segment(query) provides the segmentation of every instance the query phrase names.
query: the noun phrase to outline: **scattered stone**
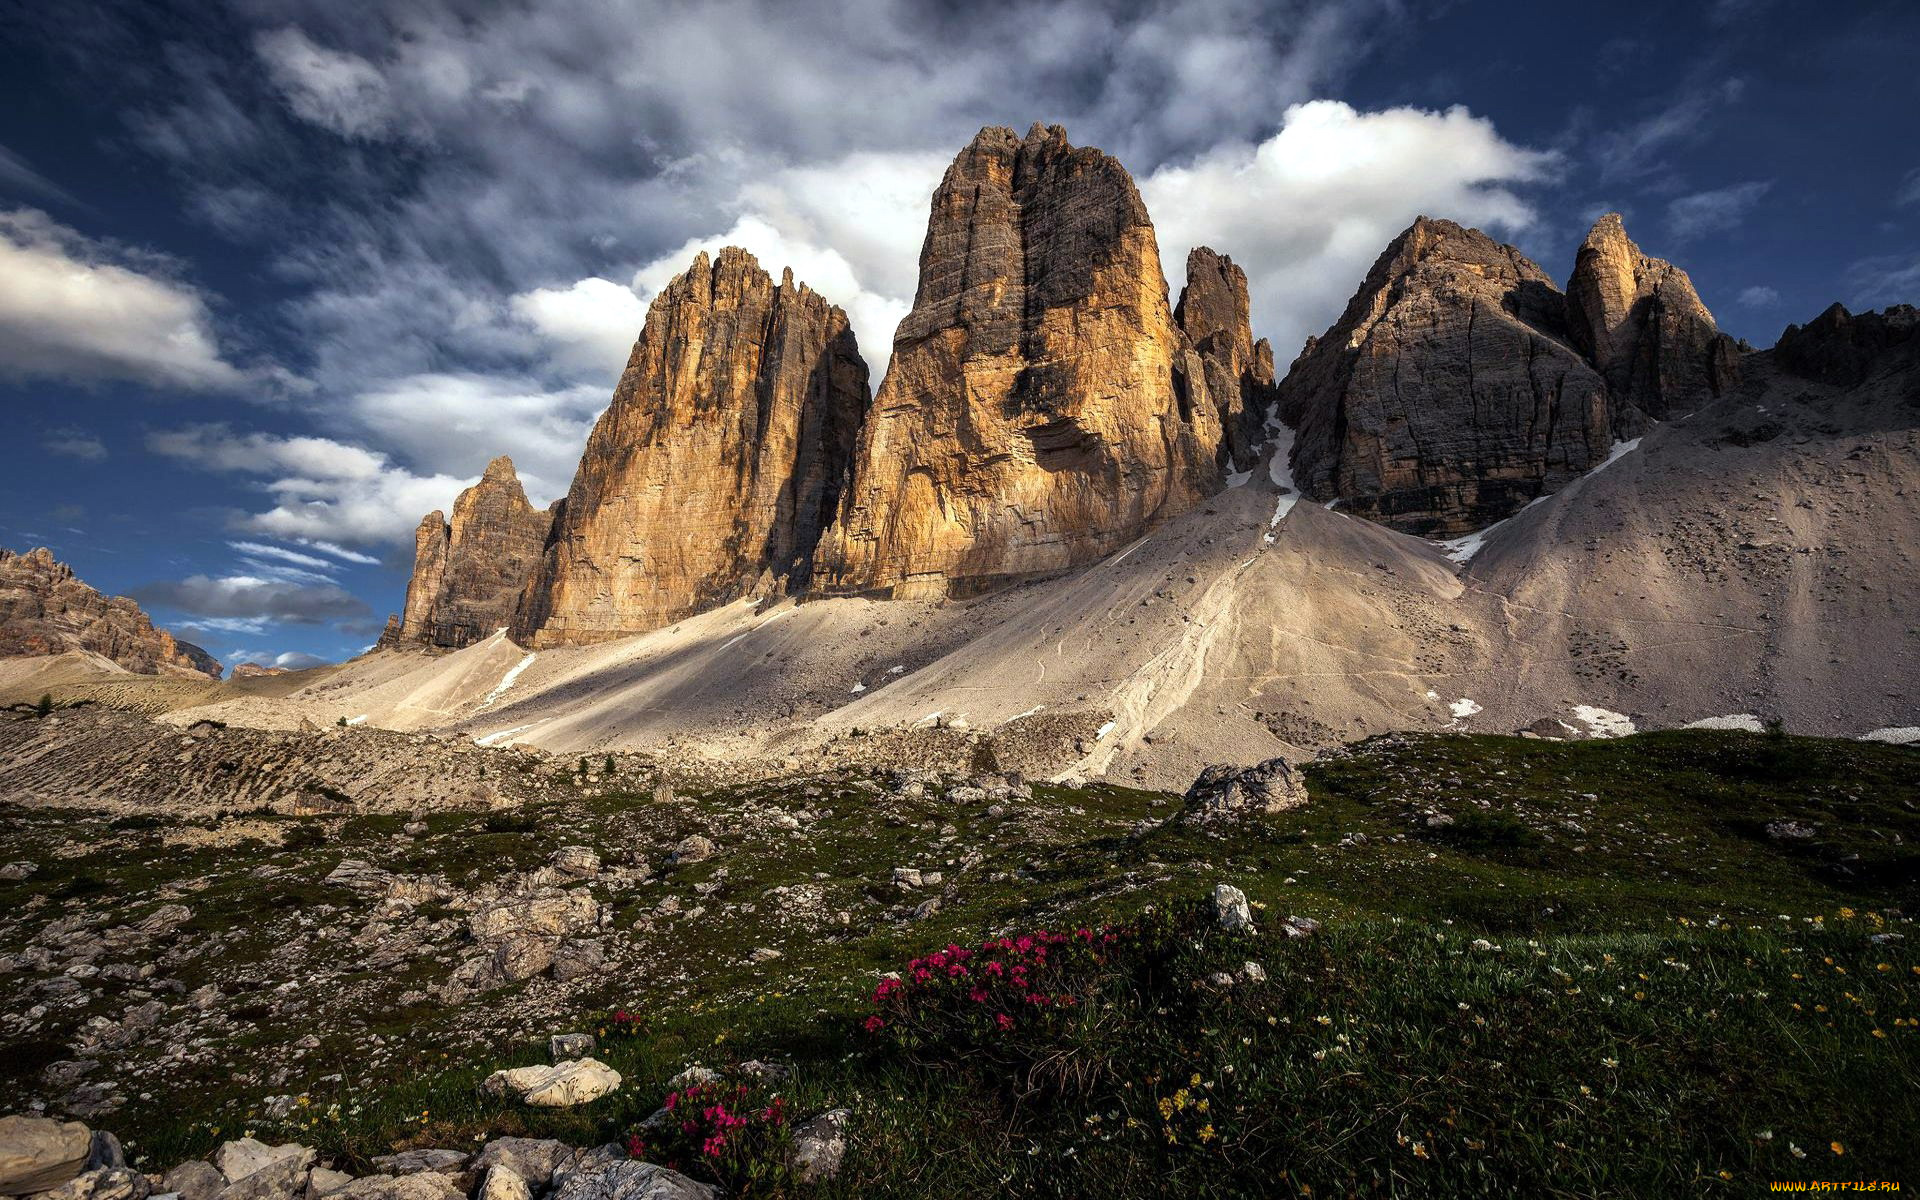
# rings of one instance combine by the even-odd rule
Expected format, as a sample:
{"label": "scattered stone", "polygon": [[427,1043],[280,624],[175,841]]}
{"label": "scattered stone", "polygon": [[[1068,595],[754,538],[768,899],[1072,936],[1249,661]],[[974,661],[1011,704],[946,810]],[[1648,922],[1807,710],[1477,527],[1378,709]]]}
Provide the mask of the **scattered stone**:
{"label": "scattered stone", "polygon": [[1265,982],[1268,978],[1268,974],[1262,964],[1248,959],[1243,965],[1240,973],[1243,978],[1250,982]]}
{"label": "scattered stone", "polygon": [[1242,890],[1229,884],[1222,883],[1215,886],[1212,895],[1212,904],[1220,927],[1232,931],[1251,929],[1253,925],[1253,918],[1247,898]]}
{"label": "scattered stone", "polygon": [[453,1175],[464,1169],[471,1156],[458,1150],[424,1148],[404,1151],[396,1154],[376,1157],[371,1161],[376,1172],[396,1176],[430,1172]]}
{"label": "scattered stone", "polygon": [[334,1200],[464,1200],[464,1195],[449,1176],[432,1172],[400,1176],[371,1175],[357,1179],[331,1194]]}
{"label": "scattered stone", "polygon": [[87,1166],[93,1140],[87,1126],[79,1122],[62,1123],[49,1118],[15,1115],[0,1118],[0,1195],[22,1195],[50,1190],[75,1178]]}
{"label": "scattered stone", "polygon": [[82,1172],[53,1188],[36,1193],[35,1200],[145,1200],[151,1192],[151,1185],[144,1175],[123,1167],[105,1167]]}
{"label": "scattered stone", "polygon": [[1321,929],[1321,923],[1311,918],[1288,915],[1282,927],[1284,934],[1290,939],[1302,939],[1310,937]]}
{"label": "scattered stone", "polygon": [[684,839],[677,844],[669,860],[676,865],[686,865],[705,861],[714,855],[717,848],[711,840],[704,836],[695,834]]}
{"label": "scattered stone", "polygon": [[594,879],[600,874],[602,863],[600,856],[591,847],[573,845],[560,847],[549,859],[549,866],[564,874],[584,879]]}
{"label": "scattered stone", "polygon": [[1785,820],[1768,823],[1765,828],[1767,835],[1774,840],[1789,841],[1804,841],[1813,839],[1818,831],[1810,824],[1793,820]]}
{"label": "scattered stone", "polygon": [[38,870],[38,864],[27,861],[16,861],[7,863],[0,867],[0,882],[15,882],[24,880],[33,874]]}
{"label": "scattered stone", "polygon": [[564,1033],[550,1036],[549,1047],[550,1056],[557,1060],[582,1057],[591,1054],[596,1047],[595,1035],[584,1033]]}
{"label": "scattered stone", "polygon": [[496,1071],[481,1084],[482,1092],[497,1096],[512,1095],[529,1105],[540,1107],[571,1107],[588,1103],[618,1089],[621,1083],[621,1075],[596,1059],[588,1058],[558,1063],[552,1066],[533,1066]]}

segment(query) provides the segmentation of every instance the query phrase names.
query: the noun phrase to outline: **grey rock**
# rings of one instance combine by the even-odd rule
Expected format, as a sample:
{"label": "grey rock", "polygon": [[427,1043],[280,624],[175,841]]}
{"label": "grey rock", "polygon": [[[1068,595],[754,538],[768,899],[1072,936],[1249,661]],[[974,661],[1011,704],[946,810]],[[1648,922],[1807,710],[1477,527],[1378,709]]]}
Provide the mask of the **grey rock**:
{"label": "grey rock", "polygon": [[35,1200],[146,1200],[151,1191],[150,1183],[144,1175],[123,1167],[117,1168],[108,1167],[85,1171],[67,1180],[56,1187],[36,1193]]}
{"label": "grey rock", "polygon": [[475,1194],[474,1200],[532,1200],[532,1190],[527,1182],[509,1166],[498,1165],[487,1169]]}
{"label": "grey rock", "polygon": [[1242,890],[1229,884],[1222,883],[1213,888],[1212,903],[1217,922],[1221,928],[1232,931],[1252,929],[1253,919],[1247,898]]}
{"label": "grey rock", "polygon": [[1277,812],[1303,806],[1308,800],[1307,791],[1298,774],[1287,760],[1276,757],[1251,767],[1239,767],[1223,764],[1206,767],[1186,792],[1184,816],[1192,820],[1206,820]]}
{"label": "grey rock", "polygon": [[464,1195],[449,1176],[428,1172],[403,1176],[370,1175],[356,1180],[330,1195],[337,1200],[464,1200]]}
{"label": "grey rock", "polygon": [[557,1060],[569,1058],[577,1058],[590,1054],[596,1047],[595,1035],[584,1033],[564,1033],[550,1036],[549,1047],[550,1056]]}
{"label": "grey rock", "polygon": [[481,1083],[481,1090],[488,1095],[517,1097],[524,1103],[538,1107],[571,1107],[588,1103],[618,1089],[622,1081],[621,1076],[603,1063],[591,1058],[556,1063],[551,1066],[533,1066],[496,1071]]}
{"label": "grey rock", "polygon": [[313,1153],[308,1151],[304,1154],[277,1158],[249,1174],[231,1182],[217,1194],[216,1200],[289,1200],[304,1193],[307,1180],[307,1168]]}
{"label": "grey rock", "polygon": [[313,1149],[293,1143],[270,1146],[251,1138],[243,1138],[223,1143],[215,1152],[212,1162],[229,1184],[238,1182],[269,1166],[282,1161],[294,1161],[303,1168],[311,1164],[314,1156]]}
{"label": "grey rock", "polygon": [[804,1184],[832,1179],[838,1174],[847,1148],[846,1129],[852,1115],[849,1109],[837,1107],[796,1126],[790,1164]]}
{"label": "grey rock", "polygon": [[27,861],[13,861],[0,866],[0,882],[18,882],[27,878],[38,870],[38,864]]}
{"label": "grey rock", "polygon": [[716,1200],[719,1194],[717,1189],[655,1164],[628,1160],[610,1164],[596,1169],[569,1171],[556,1190],[551,1200]]}
{"label": "grey rock", "polygon": [[555,950],[552,957],[552,973],[555,980],[566,981],[600,973],[604,970],[606,961],[605,949],[601,942],[591,939],[569,939],[560,944]]}
{"label": "grey rock", "polygon": [[717,848],[714,842],[702,835],[695,834],[683,839],[675,848],[670,859],[676,866],[701,862],[712,857],[716,852]]}
{"label": "grey rock", "polygon": [[461,1151],[441,1148],[425,1148],[404,1151],[393,1155],[379,1156],[372,1159],[373,1169],[382,1174],[398,1176],[431,1171],[450,1175],[459,1173],[467,1164],[471,1156]]}
{"label": "grey rock", "polygon": [[544,1191],[551,1185],[557,1172],[574,1164],[580,1154],[576,1149],[557,1140],[516,1137],[503,1137],[488,1142],[471,1164],[473,1170],[480,1172],[496,1167],[506,1167],[537,1191]]}
{"label": "grey rock", "polygon": [[355,1177],[345,1172],[316,1167],[309,1172],[307,1187],[304,1194],[305,1200],[317,1200],[337,1193],[353,1182]]}
{"label": "grey rock", "polygon": [[181,1200],[213,1200],[226,1185],[227,1181],[211,1163],[201,1160],[188,1160],[165,1172],[162,1185],[167,1192],[178,1194]]}

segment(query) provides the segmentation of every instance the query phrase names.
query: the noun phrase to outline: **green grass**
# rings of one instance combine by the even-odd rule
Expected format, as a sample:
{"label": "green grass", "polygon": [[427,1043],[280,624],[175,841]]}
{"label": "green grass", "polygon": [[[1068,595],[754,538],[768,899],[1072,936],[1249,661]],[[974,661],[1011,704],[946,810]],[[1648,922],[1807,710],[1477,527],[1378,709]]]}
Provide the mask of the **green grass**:
{"label": "green grass", "polygon": [[[775,833],[728,834],[723,857],[669,875],[673,895],[709,883],[712,918],[664,931],[685,983],[649,973],[600,979],[570,1018],[468,1050],[449,1049],[461,1016],[428,1007],[370,1012],[364,1028],[325,1030],[294,1116],[274,1123],[251,1114],[261,1088],[240,1092],[216,1077],[106,1122],[159,1163],[203,1153],[237,1133],[301,1137],[355,1163],[404,1145],[461,1145],[508,1132],[611,1141],[649,1113],[681,1066],[765,1058],[794,1064],[785,1091],[800,1114],[844,1103],[857,1113],[846,1173],[819,1194],[856,1196],[1129,1195],[1663,1196],[1752,1194],[1777,1179],[1920,1179],[1920,961],[1909,916],[1920,894],[1920,753],[1876,744],[1696,731],[1571,744],[1475,736],[1394,736],[1309,767],[1308,807],[1216,830],[1135,824],[1176,812],[1165,796],[1119,788],[1040,789],[1024,817],[1002,824],[934,797],[910,801],[843,784],[742,788],[660,808],[643,795],[598,797],[540,809],[526,830],[455,813],[428,817],[436,836],[394,846],[399,818],[356,817],[278,851],[267,903],[312,904],[311,881],[345,855],[474,882],[538,862],[585,827],[604,856],[668,844],[750,804],[832,810],[803,842]],[[1134,921],[1158,913],[1151,969],[1123,964],[1100,980],[1086,1019],[1054,1049],[1081,1066],[1077,1090],[1029,1092],[1027,1077],[963,1049],[915,1066],[858,1027],[877,973],[931,948],[1023,928]],[[495,1067],[544,1061],[543,1033],[590,1027],[616,1004],[646,1016],[644,1036],[607,1042],[599,1054],[627,1078],[621,1092],[575,1113],[528,1110],[479,1098],[473,1085]],[[231,858],[225,850],[164,868],[152,862],[153,830],[120,827],[110,852],[44,864],[34,888],[81,903],[104,885],[136,894]],[[949,907],[922,921],[884,920],[887,870],[971,851],[980,855]],[[799,884],[865,916],[848,928],[786,937],[752,904],[773,886]],[[1258,937],[1225,935],[1194,916],[1194,902],[1223,880],[1265,905]],[[261,881],[230,869],[195,895],[196,923],[232,924],[261,899]],[[1324,921],[1318,937],[1289,941],[1276,928],[1290,912]],[[1219,989],[1205,981],[1255,960],[1268,980]],[[355,1059],[371,1033],[398,1048],[376,1072]],[[3,1048],[24,1069],[45,1065],[45,1038]],[[623,927],[662,893],[612,896]],[[744,963],[745,951],[773,943],[787,952],[771,969]],[[1766,827],[1788,819],[1814,827],[1810,839],[1779,839]],[[38,819],[6,809],[10,836]],[[262,1048],[297,1031],[261,1028]]]}

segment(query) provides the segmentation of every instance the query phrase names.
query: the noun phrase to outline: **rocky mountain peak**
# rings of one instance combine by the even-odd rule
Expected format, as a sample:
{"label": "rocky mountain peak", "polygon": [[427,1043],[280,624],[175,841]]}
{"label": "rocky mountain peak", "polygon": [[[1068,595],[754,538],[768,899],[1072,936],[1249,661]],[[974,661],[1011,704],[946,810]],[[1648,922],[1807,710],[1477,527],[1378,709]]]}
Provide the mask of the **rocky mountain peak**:
{"label": "rocky mountain peak", "polygon": [[896,332],[892,364],[860,439],[850,488],[822,545],[816,581],[827,590],[942,595],[1077,566],[1119,548],[1159,520],[1192,507],[1218,486],[1219,416],[1211,403],[1198,403],[1180,378],[1201,376],[1168,303],[1155,235],[1133,180],[1118,162],[1095,148],[1072,146],[1061,127],[1035,125],[1023,139],[1004,127],[986,127],[957,156],[934,195],[913,309]]}
{"label": "rocky mountain peak", "polygon": [[1658,419],[1667,416],[1678,396],[1689,406],[1722,393],[1738,380],[1738,353],[1732,340],[1720,332],[1684,270],[1646,254],[1628,237],[1619,213],[1607,213],[1596,222],[1578,250],[1567,293],[1568,331],[1573,345],[1595,366],[1607,383],[1617,408],[1630,407]]}
{"label": "rocky mountain peak", "polygon": [[0,657],[46,655],[83,651],[97,654],[139,674],[197,674],[219,679],[222,665],[204,650],[156,628],[132,598],[104,595],[78,579],[69,565],[56,559],[48,547],[38,547],[23,554],[0,548]]}
{"label": "rocky mountain peak", "polygon": [[457,497],[450,520],[438,510],[425,516],[416,530],[414,567],[401,620],[382,634],[381,644],[444,650],[460,648],[486,638],[511,623],[522,592],[539,561],[551,522],[548,514],[532,507],[508,455],[491,459],[480,479]]}
{"label": "rocky mountain peak", "polygon": [[869,401],[868,374],[845,314],[785,271],[777,287],[751,253],[727,246],[711,257],[703,252],[655,298],[609,407],[594,428],[568,496],[556,512],[546,550],[514,620],[515,637],[532,646],[592,642],[648,631],[729,600],[805,586],[811,575],[814,547],[838,500],[854,440]]}
{"label": "rocky mountain peak", "polygon": [[1565,298],[1542,269],[1515,249],[1477,230],[1422,216],[1386,247],[1334,326],[1308,343],[1280,386],[1279,411],[1298,431],[1292,459],[1296,478],[1309,496],[1342,499],[1349,509],[1407,532],[1447,537],[1481,528],[1569,481],[1605,456],[1613,438],[1606,383],[1568,343]]}

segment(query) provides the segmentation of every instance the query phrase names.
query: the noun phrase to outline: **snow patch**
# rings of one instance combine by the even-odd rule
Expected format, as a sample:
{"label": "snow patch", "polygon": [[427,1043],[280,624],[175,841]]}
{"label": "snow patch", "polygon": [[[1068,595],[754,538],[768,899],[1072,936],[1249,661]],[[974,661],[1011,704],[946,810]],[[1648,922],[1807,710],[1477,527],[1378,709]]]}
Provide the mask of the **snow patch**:
{"label": "snow patch", "polygon": [[1483,711],[1481,706],[1469,698],[1460,698],[1451,702],[1449,706],[1451,714],[1456,721],[1475,715]]}
{"label": "snow patch", "polygon": [[1886,727],[1873,730],[1863,735],[1858,740],[1879,742],[1898,745],[1904,745],[1920,742],[1920,727]]}
{"label": "snow patch", "polygon": [[1610,466],[1638,448],[1642,439],[1637,437],[1627,441],[1615,441],[1611,447],[1608,456],[1601,462],[1585,473],[1588,476],[1596,474]]}
{"label": "snow patch", "polygon": [[508,670],[498,683],[482,700],[476,711],[483,710],[489,707],[510,689],[522,672],[535,661],[537,654],[529,653],[517,664]]}
{"label": "snow patch", "polygon": [[1043,704],[1034,706],[1001,722],[1001,725],[1006,725],[1037,713],[1043,710],[1046,706]]}
{"label": "snow patch", "polygon": [[1103,739],[1117,727],[1117,721],[1110,720],[1099,728],[1095,735],[1095,740],[1099,740]]}
{"label": "snow patch", "polygon": [[370,714],[361,714],[361,715],[353,717],[347,719],[346,724],[350,726],[359,725],[367,721]]}
{"label": "snow patch", "polygon": [[1225,478],[1225,486],[1230,489],[1243,486],[1252,478],[1253,470],[1248,470],[1229,473]]}
{"label": "snow patch", "polygon": [[1751,732],[1752,733],[1764,733],[1764,725],[1760,718],[1753,714],[1742,713],[1701,719],[1683,725],[1684,729],[1696,729]]}
{"label": "snow patch", "polygon": [[944,714],[944,710],[936,710],[919,719],[914,724],[915,727],[932,724],[936,722]]}
{"label": "snow patch", "polygon": [[892,675],[902,674],[905,670],[904,665],[896,665],[888,669],[887,674]]}
{"label": "snow patch", "polygon": [[849,691],[853,694],[858,694],[867,690],[864,682],[856,682]]}
{"label": "snow patch", "polygon": [[540,722],[536,721],[473,739],[475,745],[484,747],[491,746],[501,741],[531,728]]}
{"label": "snow patch", "polygon": [[1591,705],[1575,705],[1572,714],[1588,728],[1591,737],[1623,737],[1637,732],[1635,724],[1629,716]]}
{"label": "snow patch", "polygon": [[1432,689],[1428,689],[1425,694],[1425,698],[1430,701],[1436,701],[1440,698],[1438,692]]}

